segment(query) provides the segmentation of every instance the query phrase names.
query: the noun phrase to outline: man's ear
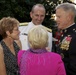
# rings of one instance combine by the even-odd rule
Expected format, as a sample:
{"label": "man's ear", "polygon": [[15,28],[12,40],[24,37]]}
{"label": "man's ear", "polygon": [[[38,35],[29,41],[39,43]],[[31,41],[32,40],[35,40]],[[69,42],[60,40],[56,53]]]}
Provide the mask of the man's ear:
{"label": "man's ear", "polygon": [[30,12],[30,16],[32,19],[32,12]]}
{"label": "man's ear", "polygon": [[67,20],[68,18],[68,21],[72,20],[73,17],[72,14],[69,13],[68,16]]}

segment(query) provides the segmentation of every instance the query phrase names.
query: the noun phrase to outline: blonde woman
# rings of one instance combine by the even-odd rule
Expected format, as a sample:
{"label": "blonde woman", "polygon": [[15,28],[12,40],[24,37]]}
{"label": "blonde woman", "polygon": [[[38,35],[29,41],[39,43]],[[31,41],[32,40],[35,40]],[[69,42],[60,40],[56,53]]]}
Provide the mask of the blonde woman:
{"label": "blonde woman", "polygon": [[24,50],[19,51],[18,56],[18,63],[20,70],[20,75],[66,75],[63,62],[62,61],[60,55],[57,54],[52,52],[47,51],[46,48],[48,44],[48,32],[41,26],[36,26],[30,30],[28,34],[28,39],[30,47],[31,48],[26,51],[25,50],[23,51]]}

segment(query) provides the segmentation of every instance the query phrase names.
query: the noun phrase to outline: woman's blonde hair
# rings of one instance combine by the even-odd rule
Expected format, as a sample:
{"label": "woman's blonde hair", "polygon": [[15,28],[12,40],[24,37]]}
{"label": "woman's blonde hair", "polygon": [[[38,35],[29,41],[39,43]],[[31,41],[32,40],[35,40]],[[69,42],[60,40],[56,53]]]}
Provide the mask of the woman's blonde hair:
{"label": "woman's blonde hair", "polygon": [[47,30],[46,30],[41,26],[37,26],[33,27],[29,32],[28,35],[28,39],[30,47],[34,49],[39,49],[47,47],[48,43],[48,34]]}

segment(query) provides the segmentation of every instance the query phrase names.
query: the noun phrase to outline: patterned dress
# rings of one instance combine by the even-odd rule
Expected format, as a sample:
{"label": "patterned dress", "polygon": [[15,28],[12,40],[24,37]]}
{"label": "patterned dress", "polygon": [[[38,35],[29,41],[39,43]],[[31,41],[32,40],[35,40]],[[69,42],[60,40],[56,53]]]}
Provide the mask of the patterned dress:
{"label": "patterned dress", "polygon": [[17,54],[20,49],[16,43],[15,41],[13,44],[15,51],[15,53],[16,55],[13,54],[6,45],[4,41],[1,41],[1,44],[3,48],[4,56],[4,60],[6,68],[7,75],[19,75],[18,72],[17,57]]}

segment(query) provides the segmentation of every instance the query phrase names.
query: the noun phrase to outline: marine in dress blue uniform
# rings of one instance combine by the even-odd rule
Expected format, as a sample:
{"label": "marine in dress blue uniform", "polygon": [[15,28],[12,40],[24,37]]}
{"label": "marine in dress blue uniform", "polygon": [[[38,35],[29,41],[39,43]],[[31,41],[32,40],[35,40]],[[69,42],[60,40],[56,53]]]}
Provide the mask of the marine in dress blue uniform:
{"label": "marine in dress blue uniform", "polygon": [[62,34],[59,45],[57,49],[57,53],[59,53],[62,57],[62,59],[64,63],[67,74],[68,75],[76,75],[76,24],[74,24],[68,28],[63,30],[63,34]]}

